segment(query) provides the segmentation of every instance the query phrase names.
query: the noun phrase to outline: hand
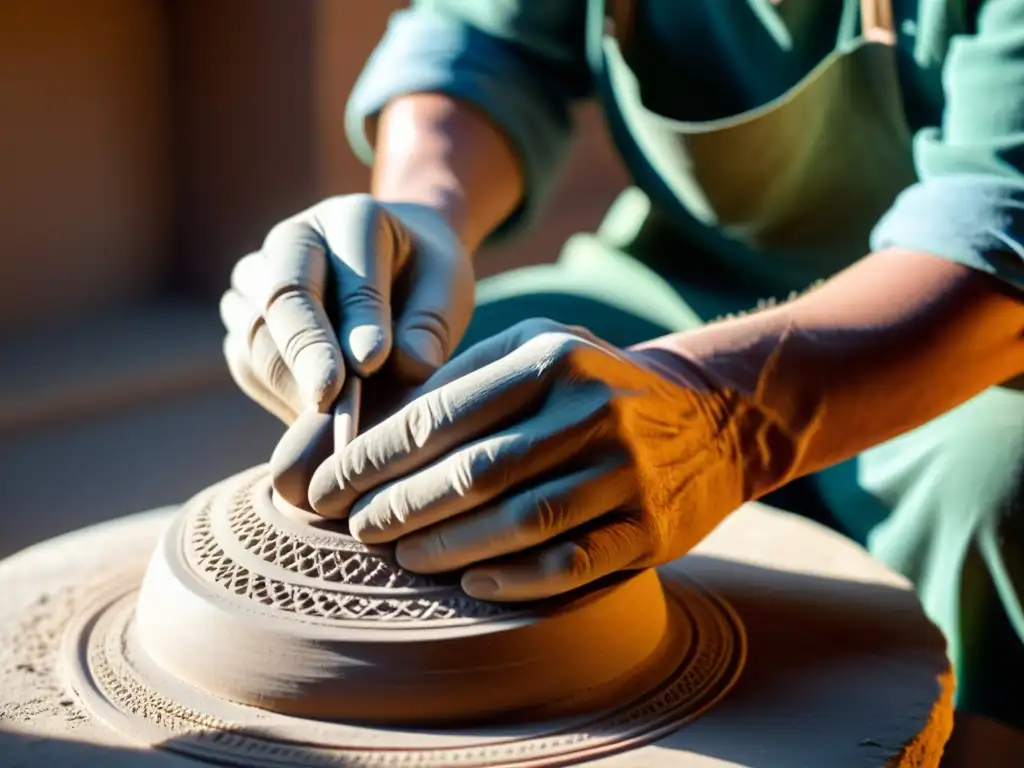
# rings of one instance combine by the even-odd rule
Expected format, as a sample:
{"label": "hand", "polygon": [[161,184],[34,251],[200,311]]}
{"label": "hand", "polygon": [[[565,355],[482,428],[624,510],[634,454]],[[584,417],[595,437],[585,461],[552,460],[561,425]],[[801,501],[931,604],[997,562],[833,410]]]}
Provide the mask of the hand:
{"label": "hand", "polygon": [[446,365],[424,385],[423,393],[337,451],[316,473],[332,472],[337,482],[329,494],[309,499],[317,512],[326,517],[348,517],[351,534],[365,543],[397,542],[397,561],[410,571],[430,573],[465,569],[461,583],[469,596],[504,601],[534,599],[566,592],[612,572],[658,565],[685,553],[750,496],[751,479],[745,476],[734,416],[749,413],[733,393],[709,384],[695,368],[666,369],[652,354],[619,350],[582,331],[541,320],[529,321],[476,345]]}
{"label": "hand", "polygon": [[347,368],[362,377],[371,376],[389,360],[397,377],[417,384],[430,376],[450,355],[468,326],[474,299],[473,267],[451,228],[437,211],[422,205],[377,202],[366,194],[332,197],[273,227],[260,251],[240,259],[233,272],[231,289],[221,299],[221,315],[227,331],[223,349],[234,380],[250,398],[289,424],[305,409],[326,413],[340,393]]}

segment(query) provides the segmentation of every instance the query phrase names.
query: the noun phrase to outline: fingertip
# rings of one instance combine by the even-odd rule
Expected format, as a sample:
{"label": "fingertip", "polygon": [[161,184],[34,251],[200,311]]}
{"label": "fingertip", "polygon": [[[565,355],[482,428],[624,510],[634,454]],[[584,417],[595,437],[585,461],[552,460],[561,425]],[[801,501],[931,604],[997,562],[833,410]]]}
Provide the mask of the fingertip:
{"label": "fingertip", "polygon": [[337,519],[344,518],[347,514],[347,498],[337,476],[334,459],[331,457],[324,461],[314,472],[308,487],[308,501],[314,512],[327,519]]}
{"label": "fingertip", "polygon": [[377,372],[383,365],[391,351],[391,337],[386,328],[376,324],[365,324],[351,328],[345,335],[345,344],[347,355],[350,363],[357,374],[365,378]]}
{"label": "fingertip", "polygon": [[291,368],[293,376],[306,403],[322,413],[328,410],[339,394],[344,383],[345,370],[341,358],[340,350],[333,345],[324,343],[310,344],[298,353]]}

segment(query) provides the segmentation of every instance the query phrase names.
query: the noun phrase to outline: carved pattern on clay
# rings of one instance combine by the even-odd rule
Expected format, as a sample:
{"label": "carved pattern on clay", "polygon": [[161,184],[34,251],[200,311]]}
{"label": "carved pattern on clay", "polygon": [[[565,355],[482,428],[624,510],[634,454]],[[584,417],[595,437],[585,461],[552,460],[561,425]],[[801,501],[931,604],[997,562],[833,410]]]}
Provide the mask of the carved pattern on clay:
{"label": "carved pattern on clay", "polygon": [[[185,555],[191,567],[205,580],[240,596],[273,609],[321,619],[399,622],[426,622],[505,617],[516,612],[513,606],[477,601],[467,596],[454,584],[419,576],[406,571],[347,536],[334,535],[329,546],[320,541],[312,543],[282,531],[266,521],[257,510],[262,477],[241,483],[224,506],[215,512],[210,499],[189,518],[185,531]],[[325,588],[291,583],[255,572],[232,558],[217,537],[212,514],[227,514],[228,529],[242,549],[281,569],[324,583]],[[382,591],[395,589],[395,594],[366,594],[367,587]]]}
{"label": "carved pattern on clay", "polygon": [[[699,716],[729,691],[742,669],[746,650],[743,629],[732,609],[694,583],[674,587],[674,598],[687,614],[695,631],[693,646],[682,663],[657,688],[620,708],[581,718],[559,729],[539,727],[537,732],[504,737],[460,731],[460,743],[429,745],[430,734],[414,734],[414,743],[381,747],[381,740],[365,737],[369,729],[277,716],[209,697],[206,707],[194,691],[188,707],[161,692],[161,683],[140,670],[133,639],[134,592],[97,602],[67,629],[65,659],[73,687],[89,708],[115,728],[191,757],[259,768],[284,765],[377,768],[399,764],[430,768],[445,766],[539,766],[572,762],[622,751],[653,740]],[[267,725],[275,725],[288,732],[286,740],[268,737]],[[198,708],[219,713],[221,717],[201,713]]]}

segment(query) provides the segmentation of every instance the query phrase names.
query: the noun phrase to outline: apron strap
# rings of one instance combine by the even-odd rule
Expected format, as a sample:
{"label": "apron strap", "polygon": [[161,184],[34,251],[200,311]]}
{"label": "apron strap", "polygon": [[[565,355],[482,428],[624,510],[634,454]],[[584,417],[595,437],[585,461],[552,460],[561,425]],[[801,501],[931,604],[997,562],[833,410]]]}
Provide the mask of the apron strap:
{"label": "apron strap", "polygon": [[862,35],[865,39],[891,45],[895,44],[896,39],[892,0],[861,0],[860,4],[861,10],[861,19]]}

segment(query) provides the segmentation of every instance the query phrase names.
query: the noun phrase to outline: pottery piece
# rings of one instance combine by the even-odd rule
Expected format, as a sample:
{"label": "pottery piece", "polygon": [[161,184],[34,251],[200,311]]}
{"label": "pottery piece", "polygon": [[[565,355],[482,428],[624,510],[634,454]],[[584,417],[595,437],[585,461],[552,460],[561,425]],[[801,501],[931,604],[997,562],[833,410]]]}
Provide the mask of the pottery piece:
{"label": "pottery piece", "polygon": [[[478,602],[464,594],[457,578],[422,577],[399,568],[388,547],[368,548],[334,525],[322,523],[274,497],[267,472],[260,468],[222,483],[189,503],[158,544],[137,599],[127,600],[135,630],[121,629],[160,670],[212,696],[289,715],[378,724],[413,726],[543,720],[593,712],[651,691],[672,675],[687,675],[695,699],[728,687],[742,663],[742,627],[723,604],[697,590],[680,594],[664,590],[654,570],[630,574],[560,600],[527,605]],[[709,641],[716,645],[706,658],[694,652]]]}
{"label": "pottery piece", "polygon": [[755,504],[737,511],[690,555],[658,570],[620,577],[553,603],[497,606],[467,599],[452,579],[425,579],[398,569],[387,550],[361,547],[336,526],[274,499],[264,467],[217,484],[180,509],[143,514],[57,538],[0,562],[0,758],[21,766],[149,765],[176,768],[202,763],[255,766],[543,766],[588,763],[625,768],[656,766],[771,768],[806,765],[936,768],[951,726],[951,676],[941,636],[923,615],[908,585],[847,540],[814,524]]}

